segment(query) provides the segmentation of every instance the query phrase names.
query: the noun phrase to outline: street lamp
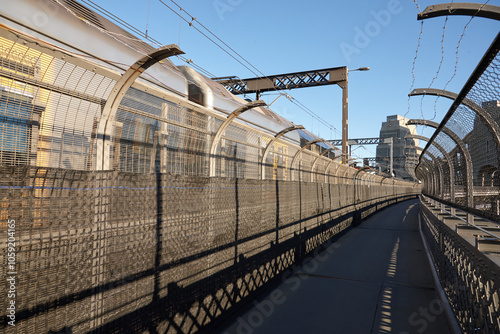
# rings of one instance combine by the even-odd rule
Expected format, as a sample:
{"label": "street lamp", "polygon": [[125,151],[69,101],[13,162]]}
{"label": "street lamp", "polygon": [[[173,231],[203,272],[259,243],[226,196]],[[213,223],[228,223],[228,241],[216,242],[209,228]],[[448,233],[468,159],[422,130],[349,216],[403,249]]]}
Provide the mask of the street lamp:
{"label": "street lamp", "polygon": [[[345,165],[347,163],[348,149],[348,89],[348,74],[349,70],[346,66],[342,68],[343,79],[337,84],[342,88],[343,92],[343,96],[342,101],[343,101],[342,124],[342,152],[343,158],[342,160]],[[368,67],[362,67],[355,69],[349,71],[367,71],[371,69]]]}

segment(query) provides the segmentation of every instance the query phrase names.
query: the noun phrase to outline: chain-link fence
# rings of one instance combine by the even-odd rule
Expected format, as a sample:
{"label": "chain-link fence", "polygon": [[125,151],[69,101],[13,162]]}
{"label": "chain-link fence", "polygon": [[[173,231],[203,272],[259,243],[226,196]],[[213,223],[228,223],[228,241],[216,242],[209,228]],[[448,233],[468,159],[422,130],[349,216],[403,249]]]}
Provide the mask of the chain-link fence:
{"label": "chain-link fence", "polygon": [[464,87],[461,93],[457,97],[442,123],[438,126],[433,125],[428,122],[424,124],[434,126],[438,128],[436,132],[423,153],[416,173],[423,182],[424,192],[428,194],[455,204],[460,207],[494,220],[499,221],[500,213],[500,57],[498,53],[500,46],[500,36],[497,37]]}

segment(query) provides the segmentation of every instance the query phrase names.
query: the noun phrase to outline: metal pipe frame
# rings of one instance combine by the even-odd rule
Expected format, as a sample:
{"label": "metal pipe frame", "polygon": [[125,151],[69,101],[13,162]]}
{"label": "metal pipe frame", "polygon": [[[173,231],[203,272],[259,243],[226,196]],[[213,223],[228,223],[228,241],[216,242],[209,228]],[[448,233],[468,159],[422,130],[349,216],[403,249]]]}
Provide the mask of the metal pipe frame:
{"label": "metal pipe frame", "polygon": [[[450,196],[451,201],[454,202],[455,200],[455,187],[454,189],[455,183],[454,178],[455,172],[453,164],[450,156],[446,150],[439,144],[434,141],[432,144],[435,147],[442,153],[446,160],[449,168],[449,172]],[[408,135],[404,138],[412,139],[416,139],[423,140],[427,142],[429,142],[430,139],[424,136],[418,135]]]}
{"label": "metal pipe frame", "polygon": [[383,176],[382,175],[382,180],[380,181],[380,185],[384,185],[382,184],[387,180],[392,180],[392,179],[391,177]]}
{"label": "metal pipe frame", "polygon": [[109,96],[103,108],[101,117],[97,129],[96,170],[109,170],[111,166],[110,162],[111,150],[111,143],[113,132],[113,125],[118,108],[127,91],[141,74],[150,67],[155,64],[166,58],[184,53],[176,44],[163,46],[144,56],[134,63],[122,76],[116,83]]}
{"label": "metal pipe frame", "polygon": [[209,173],[210,177],[215,177],[216,157],[216,151],[219,144],[225,131],[232,121],[246,111],[256,107],[264,106],[267,104],[261,100],[256,100],[258,101],[253,101],[239,107],[232,112],[221,125],[218,129],[215,135],[211,145],[210,152],[210,158],[209,156],[210,161],[209,168],[210,168]]}
{"label": "metal pipe frame", "polygon": [[[297,151],[292,160],[291,167],[292,181],[294,180],[293,173],[295,163],[300,153],[301,153],[309,147],[314,144],[322,142],[327,142],[326,140],[322,139],[315,139],[308,142],[302,147]],[[299,169],[299,174],[300,172],[300,167]]]}
{"label": "metal pipe frame", "polygon": [[418,14],[418,20],[422,20],[437,17],[453,15],[461,15],[486,18],[496,20],[500,20],[500,7],[491,5],[487,5],[479,3],[446,3],[444,4],[439,4],[426,7],[424,11]]}
{"label": "metal pipe frame", "polygon": [[[429,166],[437,166],[437,167],[439,174],[439,178],[436,174],[433,181],[435,182],[434,189],[435,193],[432,195],[437,196],[443,193],[444,185],[444,176],[443,169],[439,163],[434,155],[428,151],[424,154],[427,154],[432,159],[428,159],[430,164]],[[423,159],[427,159],[425,156],[421,158]],[[419,147],[420,151],[421,150],[423,149]],[[436,169],[436,167],[433,168]]]}
{"label": "metal pipe frame", "polygon": [[284,129],[277,133],[274,137],[268,144],[265,149],[261,160],[261,179],[265,180],[265,163],[267,156],[273,145],[279,138],[283,136],[287,133],[295,130],[304,129],[304,126],[300,125],[296,125]]}
{"label": "metal pipe frame", "polygon": [[[442,168],[435,156],[431,153],[430,152],[426,152],[426,154],[432,159],[430,160],[433,165],[436,165],[439,173],[439,176],[436,181],[436,186],[439,186],[438,190],[435,195],[435,196],[438,194],[442,194],[444,190],[444,179],[443,175],[444,175]],[[426,159],[425,155],[422,159]]]}
{"label": "metal pipe frame", "polygon": [[473,87],[492,62],[496,56],[500,47],[500,33],[498,33],[495,39],[466,83],[456,98],[441,122],[434,133],[431,137],[430,140],[424,149],[424,153],[430,145],[430,143],[434,141],[438,134],[445,126],[458,107],[466,97]]}
{"label": "metal pipe frame", "polygon": [[[450,129],[448,127],[444,126],[441,127],[438,123],[432,121],[419,119],[412,119],[407,122],[407,125],[421,125],[433,127],[437,129],[435,135],[438,130],[449,136],[457,145],[457,146],[461,151],[465,159],[466,171],[466,191],[467,207],[473,207],[473,171],[472,160],[469,152],[463,140]],[[427,151],[428,146],[431,146],[429,141],[427,145],[420,157]],[[431,137],[430,141],[435,141]]]}
{"label": "metal pipe frame", "polygon": [[[420,173],[423,177],[424,183],[424,188],[427,193],[432,193],[432,183],[430,179],[431,175],[432,177],[432,172],[429,168],[427,163],[422,164],[424,165],[419,166],[419,169],[416,170],[422,170],[422,172]],[[424,172],[424,168],[426,171],[428,172]]]}
{"label": "metal pipe frame", "polygon": [[423,162],[426,167],[426,168],[430,174],[431,180],[431,192],[434,196],[436,193],[436,174],[435,170],[430,162],[431,161],[425,160]]}
{"label": "metal pipe frame", "polygon": [[[317,163],[321,157],[337,148],[336,147],[328,149],[323,152],[318,156],[317,156],[313,162],[311,169],[311,182],[313,182],[313,175],[314,169]],[[326,169],[325,172],[326,174]]]}
{"label": "metal pipe frame", "polygon": [[346,184],[350,183],[348,181],[347,175],[349,172],[349,166],[346,166],[346,169],[344,171],[344,175],[343,173],[342,179],[345,180],[345,184]]}
{"label": "metal pipe frame", "polygon": [[[325,170],[325,183],[329,183],[327,179],[329,176],[329,171],[331,166],[335,160],[341,157],[341,155],[340,155],[331,160],[328,164]],[[339,168],[340,168],[340,163],[337,167],[337,171],[336,169],[334,176],[337,177],[337,184],[338,182],[338,177],[337,173]]]}
{"label": "metal pipe frame", "polygon": [[[492,134],[496,142],[498,147],[500,148],[500,127],[491,115],[480,106],[473,101],[467,98],[463,98],[460,104],[462,104],[470,109],[475,112],[477,116],[481,118]],[[419,89],[414,89],[408,96],[423,96],[427,95],[443,97],[453,100],[457,100],[458,94],[449,91],[431,88],[427,88],[423,89],[421,88]]]}
{"label": "metal pipe frame", "polygon": [[495,186],[494,185],[494,178],[496,173],[500,171],[500,169],[498,169],[494,171],[491,175],[491,187]]}
{"label": "metal pipe frame", "polygon": [[430,194],[434,193],[432,191],[433,184],[432,177],[432,172],[429,170],[427,162],[426,162],[421,165],[420,164],[417,170],[421,171],[421,175],[423,176],[423,180],[422,181],[424,186],[423,189],[424,193]]}
{"label": "metal pipe frame", "polygon": [[[357,177],[360,172],[364,172],[366,170],[370,169],[370,167],[363,167],[356,171],[353,177],[353,182],[354,194],[353,202],[354,206],[354,210],[356,210],[357,198],[356,198],[359,194],[358,195],[356,183]],[[361,178],[360,178],[361,180],[363,179]]]}

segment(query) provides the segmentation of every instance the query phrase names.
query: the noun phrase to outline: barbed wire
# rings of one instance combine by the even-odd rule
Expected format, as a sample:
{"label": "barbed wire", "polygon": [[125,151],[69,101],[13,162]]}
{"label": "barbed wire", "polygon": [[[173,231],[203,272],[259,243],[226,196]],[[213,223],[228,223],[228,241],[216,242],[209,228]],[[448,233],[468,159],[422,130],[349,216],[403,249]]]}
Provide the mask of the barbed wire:
{"label": "barbed wire", "polygon": [[[432,79],[430,84],[429,84],[428,88],[432,88],[432,87],[434,83],[438,78],[445,58],[445,47],[446,29],[447,25],[449,16],[447,15],[445,19],[443,27],[443,31],[441,41],[441,58],[436,73]],[[425,96],[426,95],[422,95],[420,103],[421,112],[422,116],[422,119],[426,119],[425,118],[423,114],[423,100]],[[429,120],[433,120],[436,118],[437,114],[437,110],[436,105],[435,105],[433,117]]]}
{"label": "barbed wire", "polygon": [[[418,39],[418,42],[416,50],[414,60],[413,58],[412,72],[411,70],[412,78],[412,83],[409,91],[411,92],[413,90],[415,83],[416,78],[415,77],[415,71],[416,63],[419,53],[419,49],[420,49],[423,32],[424,25],[424,21],[421,21],[421,27]],[[408,109],[404,116],[405,118],[410,112],[410,101],[411,97],[409,95],[408,97]]]}
{"label": "barbed wire", "polygon": [[[471,22],[482,9],[484,6],[490,2],[490,0],[487,0],[477,11],[474,15],[473,14],[467,23],[466,23],[464,27],[461,35],[458,42],[456,50],[456,56],[454,70],[453,74],[443,87],[443,90],[445,90],[455,77],[457,73],[459,61],[459,55],[461,44],[465,35],[467,29]],[[437,102],[441,96],[437,96],[434,103],[434,108],[436,114],[437,106]]]}
{"label": "barbed wire", "polygon": [[417,0],[413,0],[416,6],[419,13],[421,13],[422,12],[419,5]]}
{"label": "barbed wire", "polygon": [[[421,41],[423,33],[424,21],[422,20],[419,34],[417,46],[414,59],[413,60],[412,68],[411,72],[412,78],[412,83],[410,87],[410,92],[413,90],[416,78],[415,77],[415,69],[419,51],[421,45]],[[411,107],[410,102],[410,96],[408,96],[408,107],[407,111],[404,115],[405,118],[410,112]],[[419,14],[422,12],[419,4],[417,0],[413,0],[414,4],[415,4]]]}

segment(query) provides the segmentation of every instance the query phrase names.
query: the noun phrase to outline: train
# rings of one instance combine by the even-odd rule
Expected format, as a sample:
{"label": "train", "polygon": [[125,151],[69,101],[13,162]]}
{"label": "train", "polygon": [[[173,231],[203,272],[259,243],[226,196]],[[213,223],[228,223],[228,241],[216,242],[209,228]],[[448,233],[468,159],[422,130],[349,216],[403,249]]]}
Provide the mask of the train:
{"label": "train", "polygon": [[[3,116],[9,119],[2,124],[1,141],[1,163],[78,170],[95,170],[100,115],[107,98],[123,73],[145,54],[153,52],[157,46],[152,46],[96,12],[73,0],[34,0],[5,4],[1,13],[2,34],[0,42],[2,67],[0,85]],[[216,170],[210,174],[210,147],[212,138],[230,113],[250,101],[230,93],[220,84],[188,66],[177,66],[169,59],[164,59],[147,70],[128,90],[119,107],[113,126],[110,169],[129,172],[144,173],[155,171],[185,175],[237,177],[256,179],[269,178],[283,180],[313,179],[312,174],[325,174],[327,165],[340,155],[340,150],[303,128],[288,132],[273,144],[263,162],[262,152],[277,133],[293,126],[293,123],[266,107],[257,107],[247,111],[229,125],[218,148]],[[300,169],[309,175],[302,176],[291,171]],[[310,141],[319,141],[302,150]],[[295,157],[296,166],[290,166]],[[310,170],[313,163],[316,171]]]}

